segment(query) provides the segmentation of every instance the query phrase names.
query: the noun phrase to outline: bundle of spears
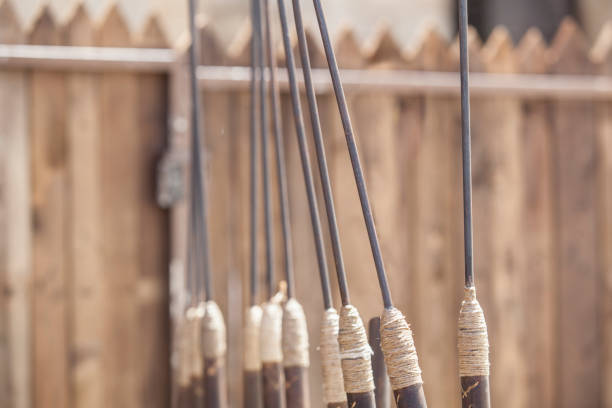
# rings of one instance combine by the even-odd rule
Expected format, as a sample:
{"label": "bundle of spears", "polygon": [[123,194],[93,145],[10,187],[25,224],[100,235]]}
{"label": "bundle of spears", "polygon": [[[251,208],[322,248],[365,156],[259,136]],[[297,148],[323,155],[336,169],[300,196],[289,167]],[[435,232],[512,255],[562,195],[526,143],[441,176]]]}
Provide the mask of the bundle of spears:
{"label": "bundle of spears", "polygon": [[[389,406],[387,383],[391,386],[397,408],[426,408],[426,399],[413,334],[403,314],[393,304],[361,163],[339,71],[320,0],[313,0],[314,7],[348,151],[384,305],[382,316],[370,321],[370,342],[358,310],[351,303],[335,207],[304,25],[300,0],[291,0],[310,122],[334,263],[342,305],[338,312],[333,305],[325,244],[307,138],[297,73],[285,0],[277,0],[294,123],[314,240],[324,309],[319,342],[322,365],[321,379],[325,404],[329,407],[372,408]],[[309,340],[305,313],[295,294],[288,192],[279,91],[276,72],[270,0],[251,0],[252,39],[251,44],[250,175],[250,302],[245,314],[243,367],[245,407],[309,408]],[[200,118],[200,102],[196,77],[197,41],[195,22],[195,0],[189,0],[191,44],[190,51],[191,111],[191,192],[186,281],[188,300],[177,335],[181,345],[179,392],[175,404],[180,407],[227,408],[227,391],[225,381],[226,336],[223,316],[213,298],[207,220],[206,178]],[[459,11],[465,262],[465,298],[461,306],[458,325],[458,353],[461,388],[458,392],[465,408],[489,408],[489,349],[486,321],[476,296],[473,268],[471,182],[471,154],[467,26],[467,0],[459,0]],[[284,263],[284,281],[276,288],[273,250],[274,246],[269,147],[269,123],[272,123]],[[260,178],[262,182],[265,247],[265,298],[261,304],[258,291],[259,272],[258,241]],[[384,359],[372,359],[373,350],[383,354]]]}

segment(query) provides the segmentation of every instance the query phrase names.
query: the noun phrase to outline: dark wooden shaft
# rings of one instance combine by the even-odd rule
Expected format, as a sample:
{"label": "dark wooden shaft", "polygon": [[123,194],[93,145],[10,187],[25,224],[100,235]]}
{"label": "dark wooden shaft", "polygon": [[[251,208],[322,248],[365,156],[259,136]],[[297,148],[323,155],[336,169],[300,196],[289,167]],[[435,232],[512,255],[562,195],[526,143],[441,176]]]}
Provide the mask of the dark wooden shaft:
{"label": "dark wooden shaft", "polygon": [[351,408],[376,408],[376,405],[374,391],[363,393],[347,393],[348,407]]}
{"label": "dark wooden shaft", "polygon": [[265,408],[283,408],[285,395],[284,391],[283,378],[284,377],[282,365],[281,363],[263,363],[263,368],[262,372],[263,376],[263,399]]}
{"label": "dark wooden shaft", "polygon": [[192,384],[181,385],[178,391],[177,400],[178,398],[177,407],[180,408],[195,408],[195,401],[193,389]]}
{"label": "dark wooden shaft", "polygon": [[490,399],[489,376],[474,376],[472,377],[461,377],[461,390],[462,408],[490,408]]}
{"label": "dark wooden shaft", "polygon": [[417,384],[398,390],[394,390],[394,396],[397,408],[426,408],[427,406],[422,384]]}
{"label": "dark wooden shaft", "polygon": [[205,399],[204,401],[205,393],[204,386],[203,377],[199,376],[193,376],[191,379],[191,383],[190,387],[191,389],[190,393],[192,400],[192,405],[189,407],[198,408],[204,408]]}
{"label": "dark wooden shaft", "polygon": [[244,395],[243,393],[244,402],[243,404],[244,408],[263,408],[262,383],[262,373],[260,369],[256,371],[244,371]]}
{"label": "dark wooden shaft", "polygon": [[225,374],[225,364],[223,358],[206,359],[204,361],[204,390],[205,408],[228,408],[227,394],[227,390]]}
{"label": "dark wooden shaft", "polygon": [[369,322],[369,331],[368,335],[369,339],[369,344],[373,351],[372,360],[372,367],[375,385],[375,390],[376,408],[390,408],[390,398],[391,394],[389,381],[381,347],[380,332],[380,317],[374,317]]}
{"label": "dark wooden shaft", "polygon": [[308,368],[302,367],[284,367],[285,383],[286,407],[289,408],[310,408],[309,390]]}

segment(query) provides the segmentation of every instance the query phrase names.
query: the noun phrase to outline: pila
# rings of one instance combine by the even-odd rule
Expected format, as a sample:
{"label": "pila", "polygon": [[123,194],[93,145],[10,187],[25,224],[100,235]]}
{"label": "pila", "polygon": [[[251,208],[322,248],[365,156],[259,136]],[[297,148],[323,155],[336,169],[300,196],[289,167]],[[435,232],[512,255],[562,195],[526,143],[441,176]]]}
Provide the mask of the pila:
{"label": "pila", "polygon": [[469,87],[469,62],[467,32],[468,28],[468,11],[467,0],[459,0],[458,14],[459,22],[461,98],[462,153],[463,175],[464,236],[465,264],[465,298],[461,306],[458,324],[458,338],[459,370],[461,386],[461,399],[463,408],[490,408],[489,372],[489,347],[486,322],[483,311],[476,297],[476,292],[473,267],[472,198],[471,169],[471,143]]}
{"label": "pila", "polygon": [[349,406],[375,407],[374,384],[371,363],[371,353],[364,325],[356,308],[351,305],[336,217],[332,190],[327,163],[318,109],[312,76],[307,40],[302,17],[301,6],[299,0],[293,0],[293,10],[299,49],[304,77],[314,141],[327,217],[340,292],[343,307],[340,312],[338,340],[343,374],[344,386]]}
{"label": "pila", "polygon": [[321,336],[321,354],[323,370],[324,402],[329,407],[347,407],[346,397],[343,389],[342,372],[340,362],[338,339],[338,314],[332,305],[332,301],[326,257],[313,178],[308,148],[297,80],[294,55],[292,49],[284,0],[278,0],[278,7],[281,24],[286,65],[288,73],[293,112],[293,116],[306,190],[315,246],[325,312],[323,318]]}
{"label": "pila", "polygon": [[310,364],[309,357],[309,346],[307,324],[303,308],[295,296],[295,280],[292,262],[291,232],[284,151],[280,110],[280,101],[276,73],[276,68],[274,52],[274,41],[272,35],[270,9],[270,0],[263,0],[264,10],[267,59],[270,76],[269,87],[273,124],[276,159],[277,179],[283,240],[284,263],[287,288],[287,301],[284,307],[282,329],[282,343],[286,406],[290,408],[306,408],[310,406],[309,395],[308,369]]}
{"label": "pila", "polygon": [[203,171],[205,167],[202,156],[202,144],[200,138],[201,123],[199,118],[200,106],[200,101],[197,83],[196,72],[198,58],[197,47],[197,36],[195,20],[196,9],[195,0],[189,0],[189,25],[192,42],[189,51],[190,68],[189,72],[191,97],[192,167],[192,218],[190,228],[194,228],[197,245],[191,245],[190,249],[194,254],[202,254],[196,258],[201,261],[204,287],[205,301],[198,303],[196,317],[201,326],[201,354],[203,358],[203,385],[204,405],[208,408],[227,408],[227,395],[225,379],[226,336],[224,319],[221,312],[213,297],[207,217],[207,197]]}
{"label": "pila", "polygon": [[[335,56],[331,43],[325,17],[320,0],[313,0],[315,11],[336,98],[345,135],[363,215],[369,239],[385,309],[381,317],[381,345],[396,403],[398,407],[427,407],[422,386],[421,372],[411,330],[402,313],[397,309],[393,305],[384,267],[384,265],[368,195],[365,180],[356,144],[352,126]],[[367,406],[370,402],[362,393],[353,401],[349,400],[349,404],[357,406]],[[347,373],[345,369],[345,385],[347,382]]]}
{"label": "pila", "polygon": [[245,312],[243,371],[244,395],[244,408],[261,408],[263,404],[262,366],[260,352],[260,333],[262,314],[262,308],[257,304],[258,276],[257,272],[258,264],[258,232],[257,228],[258,222],[258,183],[259,175],[258,156],[259,146],[257,126],[257,82],[256,71],[259,64],[258,59],[259,53],[257,48],[261,46],[258,37],[260,32],[255,28],[259,23],[259,5],[258,0],[251,0],[251,24],[252,28],[250,50],[251,77],[250,86],[250,252],[249,294],[250,300],[250,308]]}

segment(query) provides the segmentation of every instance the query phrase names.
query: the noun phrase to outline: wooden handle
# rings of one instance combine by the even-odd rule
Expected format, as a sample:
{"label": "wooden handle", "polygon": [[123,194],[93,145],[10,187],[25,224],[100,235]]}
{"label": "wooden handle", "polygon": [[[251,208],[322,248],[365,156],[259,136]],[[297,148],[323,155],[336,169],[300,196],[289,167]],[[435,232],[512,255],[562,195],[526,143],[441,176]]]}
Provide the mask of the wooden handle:
{"label": "wooden handle", "polygon": [[195,398],[193,389],[192,384],[188,384],[180,387],[178,393],[177,400],[178,398],[177,407],[180,408],[191,408],[195,407]]}
{"label": "wooden handle", "polygon": [[376,408],[390,408],[390,396],[391,396],[389,379],[387,373],[384,357],[381,347],[380,330],[381,321],[379,317],[374,317],[369,322],[368,333],[369,343],[373,351],[372,360],[372,367],[375,385],[375,390]]}
{"label": "wooden handle", "polygon": [[394,395],[397,408],[427,408],[427,406],[422,384],[417,384],[398,390],[394,390]]}
{"label": "wooden handle", "polygon": [[263,399],[265,408],[282,408],[285,396],[284,394],[283,379],[283,371],[281,363],[263,363]]}
{"label": "wooden handle", "polygon": [[302,367],[285,367],[284,371],[285,379],[286,408],[310,408],[308,373],[308,368]]}
{"label": "wooden handle", "polygon": [[243,396],[244,400],[243,404],[244,408],[263,408],[262,383],[262,373],[260,369],[256,371],[244,371],[244,394]]}
{"label": "wooden handle", "polygon": [[223,358],[216,358],[212,359],[204,359],[204,390],[205,408],[228,408],[226,380],[225,377],[225,367]]}
{"label": "wooden handle", "polygon": [[489,376],[474,376],[472,377],[461,377],[461,384],[462,408],[490,408],[490,401]]}
{"label": "wooden handle", "polygon": [[375,398],[374,391],[363,393],[347,393],[348,406],[351,408],[376,408]]}
{"label": "wooden handle", "polygon": [[200,408],[204,407],[205,400],[204,399],[205,395],[204,382],[202,377],[198,376],[193,376],[191,379],[190,391],[190,395],[192,399],[192,405],[189,407]]}

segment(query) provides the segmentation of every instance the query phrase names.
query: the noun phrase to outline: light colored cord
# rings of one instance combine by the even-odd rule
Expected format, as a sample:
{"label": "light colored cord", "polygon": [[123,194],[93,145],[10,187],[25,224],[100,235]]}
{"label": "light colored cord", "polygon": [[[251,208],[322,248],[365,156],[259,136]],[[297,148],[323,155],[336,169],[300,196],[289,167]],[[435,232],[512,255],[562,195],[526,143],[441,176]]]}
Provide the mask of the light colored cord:
{"label": "light colored cord", "polygon": [[190,307],[186,312],[186,321],[189,338],[187,358],[190,359],[186,362],[190,365],[190,377],[202,377],[203,373],[203,365],[201,345],[202,335],[201,329],[204,310],[203,304],[200,304],[196,307]]}
{"label": "light colored cord", "polygon": [[350,305],[342,307],[340,314],[338,342],[339,342],[341,362],[344,380],[344,388],[347,393],[363,393],[373,391],[375,387],[372,373],[371,360],[372,351],[369,345],[367,335],[361,318],[356,308]]}
{"label": "light colored cord", "polygon": [[297,300],[293,298],[287,301],[284,308],[282,323],[282,341],[283,361],[284,367],[309,367],[309,343],[306,319],[303,308]]}
{"label": "light colored cord", "polygon": [[262,310],[260,306],[256,305],[251,307],[247,310],[244,331],[244,369],[247,371],[257,371],[261,370],[260,343],[260,333],[262,317]]}
{"label": "light colored cord", "polygon": [[263,313],[260,332],[260,354],[262,363],[282,363],[283,358],[282,353],[282,307],[276,302],[269,302],[262,305]]}
{"label": "light colored cord", "polygon": [[482,376],[488,376],[490,367],[489,358],[489,344],[485,317],[482,309],[476,298],[476,291],[474,287],[465,289],[465,297],[460,310],[458,325],[458,341],[459,371],[461,377]]}
{"label": "light colored cord", "polygon": [[204,358],[209,359],[221,358],[225,356],[226,350],[226,329],[222,313],[217,304],[213,301],[207,301],[204,305],[204,316],[202,320],[202,345]]}
{"label": "light colored cord", "polygon": [[340,403],[347,400],[346,394],[344,388],[344,382],[340,356],[340,350],[338,341],[339,327],[339,317],[336,309],[330,308],[324,312],[321,328],[320,350],[322,363],[323,385],[324,392],[323,396],[325,404],[336,403]]}
{"label": "light colored cord", "polygon": [[380,331],[381,341],[381,348],[383,352],[392,390],[400,390],[413,385],[423,383],[412,332],[403,314],[397,309],[392,307],[384,310],[381,320],[381,327]]}

